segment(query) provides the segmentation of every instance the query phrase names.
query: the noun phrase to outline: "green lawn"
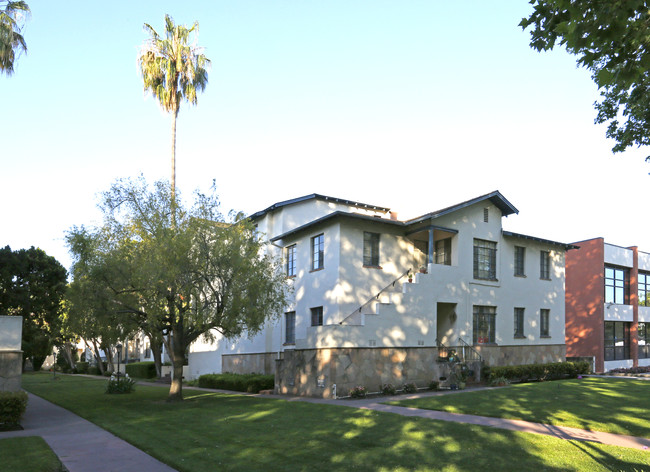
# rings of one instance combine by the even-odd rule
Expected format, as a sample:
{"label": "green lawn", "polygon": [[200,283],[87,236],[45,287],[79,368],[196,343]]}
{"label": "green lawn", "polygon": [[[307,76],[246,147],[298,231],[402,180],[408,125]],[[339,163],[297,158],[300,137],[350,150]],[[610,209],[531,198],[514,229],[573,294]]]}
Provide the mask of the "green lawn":
{"label": "green lawn", "polygon": [[94,422],[181,471],[250,470],[279,471],[347,470],[358,469],[367,471],[432,470],[455,471],[498,470],[650,470],[650,453],[644,451],[580,442],[565,441],[545,436],[415,418],[344,407],[185,390],[185,401],[181,404],[165,403],[168,388],[139,386],[133,395],[104,395],[105,380],[66,376],[54,381],[47,375],[23,375],[23,385],[25,389],[67,408]]}
{"label": "green lawn", "polygon": [[40,437],[21,437],[0,439],[0,470],[4,471],[19,472],[59,472],[63,471],[62,465],[58,458],[44,440]]}
{"label": "green lawn", "polygon": [[418,408],[531,421],[541,423],[574,427],[590,430],[645,437],[650,437],[650,382],[627,379],[584,378],[560,381],[519,384],[506,387],[425,398],[416,400],[406,400],[391,403],[398,405]]}

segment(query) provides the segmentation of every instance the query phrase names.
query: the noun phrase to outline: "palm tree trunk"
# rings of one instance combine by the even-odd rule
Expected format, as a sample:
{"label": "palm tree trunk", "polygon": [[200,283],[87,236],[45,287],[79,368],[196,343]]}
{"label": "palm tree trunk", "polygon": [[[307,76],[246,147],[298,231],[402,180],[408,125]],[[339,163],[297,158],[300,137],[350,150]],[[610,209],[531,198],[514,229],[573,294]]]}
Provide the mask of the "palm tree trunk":
{"label": "palm tree trunk", "polygon": [[176,149],[176,125],[178,110],[177,110],[172,113],[172,127],[171,166],[171,183],[172,201],[172,205],[175,205],[175,198],[176,176],[176,161],[175,157]]}

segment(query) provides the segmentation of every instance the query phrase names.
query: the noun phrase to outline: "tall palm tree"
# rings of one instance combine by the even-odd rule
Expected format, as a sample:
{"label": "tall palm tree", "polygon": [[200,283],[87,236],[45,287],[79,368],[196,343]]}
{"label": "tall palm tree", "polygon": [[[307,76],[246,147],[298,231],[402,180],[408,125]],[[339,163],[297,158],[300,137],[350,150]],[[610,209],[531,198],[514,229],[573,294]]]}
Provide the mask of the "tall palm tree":
{"label": "tall palm tree", "polygon": [[30,12],[28,5],[23,1],[0,0],[0,72],[4,72],[7,75],[11,75],[14,70],[14,64],[17,53],[26,52],[27,48],[25,40],[21,33],[23,22]]}
{"label": "tall palm tree", "polygon": [[[144,29],[150,36],[144,43],[138,60],[143,79],[145,92],[150,91],[159,101],[164,110],[172,114],[172,176],[171,180],[172,202],[175,202],[176,158],[176,122],[181,103],[184,99],[194,105],[197,103],[197,92],[202,92],[207,85],[208,79],[207,67],[211,64],[202,51],[196,44],[199,26],[197,21],[189,29],[184,25],[175,25],[174,21],[169,15],[165,15],[165,38],[161,37],[149,24],[144,24]],[[188,44],[190,33],[194,33],[194,44]]]}

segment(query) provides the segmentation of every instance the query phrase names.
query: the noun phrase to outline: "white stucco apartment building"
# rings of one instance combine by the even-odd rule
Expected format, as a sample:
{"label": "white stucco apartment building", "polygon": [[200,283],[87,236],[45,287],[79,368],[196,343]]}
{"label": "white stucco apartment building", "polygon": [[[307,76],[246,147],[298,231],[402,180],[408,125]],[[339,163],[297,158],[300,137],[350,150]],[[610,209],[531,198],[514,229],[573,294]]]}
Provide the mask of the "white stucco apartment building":
{"label": "white stucco apartment building", "polygon": [[565,359],[564,253],[573,246],[503,230],[502,219],[519,211],[497,191],[403,222],[387,208],[314,194],[275,204],[251,216],[261,236],[270,241],[269,251],[281,258],[293,292],[293,302],[254,339],[223,340],[211,344],[200,341],[191,346],[189,356],[189,377],[214,372],[257,372],[276,373],[276,388],[283,392],[330,397],[337,383],[340,392],[352,385],[375,384],[410,381],[422,384],[438,375],[436,360],[445,348],[480,357],[490,365],[559,361]]}

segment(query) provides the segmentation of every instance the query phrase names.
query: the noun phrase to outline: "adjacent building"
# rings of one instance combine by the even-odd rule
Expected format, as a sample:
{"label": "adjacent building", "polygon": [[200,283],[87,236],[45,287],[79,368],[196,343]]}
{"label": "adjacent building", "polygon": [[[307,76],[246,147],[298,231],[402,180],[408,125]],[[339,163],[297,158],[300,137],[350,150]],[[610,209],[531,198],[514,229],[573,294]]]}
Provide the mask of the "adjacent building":
{"label": "adjacent building", "polygon": [[636,247],[621,247],[606,243],[602,237],[574,243],[580,249],[568,253],[566,259],[566,348],[568,357],[593,357],[595,372],[605,372],[615,368],[626,368],[640,366],[650,366],[650,274],[650,254],[641,251]]}
{"label": "adjacent building", "polygon": [[402,222],[387,208],[315,194],[277,203],[251,216],[261,237],[268,238],[270,251],[283,259],[284,269],[293,290],[293,301],[277,319],[268,322],[262,333],[250,339],[230,340],[218,339],[216,343],[198,342],[191,346],[189,356],[189,377],[212,372],[264,372],[276,374],[276,387],[280,392],[328,397],[359,384],[378,389],[381,384],[411,381],[423,385],[441,376],[439,358],[453,349],[466,359],[482,359],[490,365],[501,365],[560,361],[565,359],[565,254],[574,246],[503,230],[503,219],[519,211],[498,191]]}

